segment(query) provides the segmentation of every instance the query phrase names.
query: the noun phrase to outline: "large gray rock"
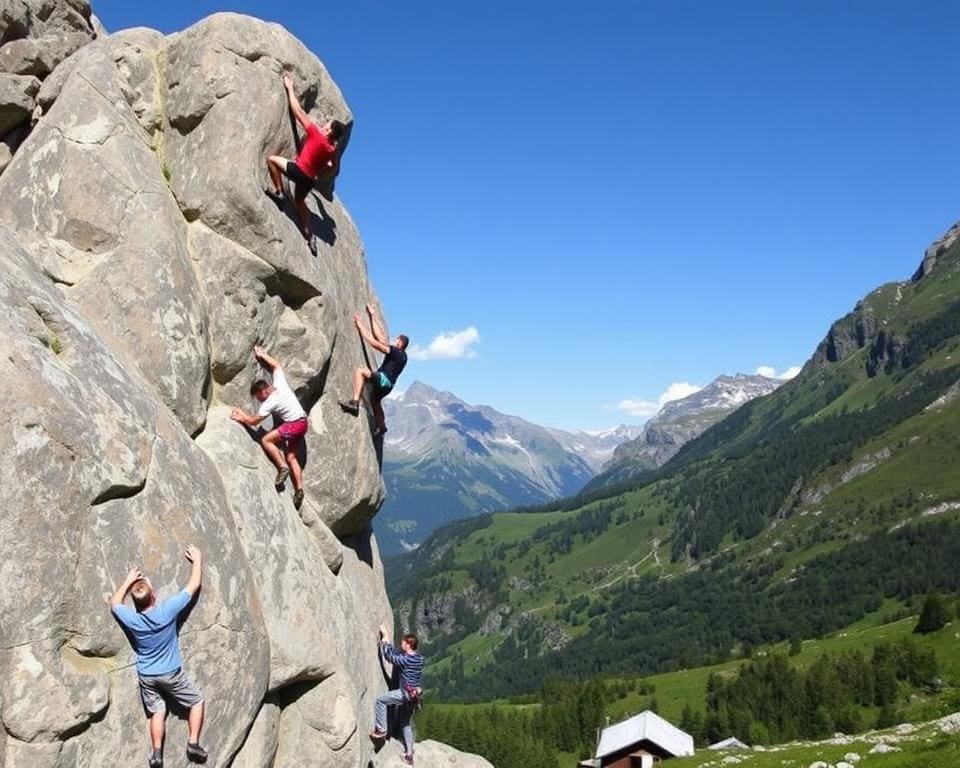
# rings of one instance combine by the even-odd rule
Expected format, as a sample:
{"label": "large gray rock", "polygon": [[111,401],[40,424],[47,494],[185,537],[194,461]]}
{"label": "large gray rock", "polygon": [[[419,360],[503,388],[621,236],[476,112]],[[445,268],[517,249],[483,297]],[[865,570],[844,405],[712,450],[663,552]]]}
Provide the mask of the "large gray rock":
{"label": "large gray rock", "polygon": [[[460,752],[446,745],[429,740],[416,745],[415,750],[415,764],[420,768],[494,768],[488,761],[477,755]],[[402,759],[402,749],[397,749],[393,744],[388,744],[381,752],[375,763],[376,768],[402,768],[406,765]]]}
{"label": "large gray rock", "polygon": [[[368,524],[384,495],[368,421],[343,414],[337,405],[363,355],[350,319],[372,296],[359,236],[341,203],[310,202],[324,223],[320,253],[310,254],[290,217],[263,198],[267,152],[293,152],[293,135],[278,78],[282,67],[291,67],[317,118],[351,114],[320,62],[282,28],[239,16],[221,14],[175,36],[137,29],[89,42],[53,68],[37,95],[45,111],[0,176],[0,295],[4,425],[0,438],[0,480],[5,495],[0,533],[0,766],[56,768],[138,764],[146,747],[131,650],[104,602],[131,564],[144,567],[162,594],[172,594],[188,575],[182,549],[192,542],[206,553],[205,583],[180,635],[187,669],[207,694],[209,766],[323,766],[367,768],[376,757],[367,737],[374,699],[386,684],[376,651],[377,626],[391,618],[380,558]],[[250,433],[228,418],[231,405],[249,406],[248,385],[259,375],[249,349],[259,341],[280,357],[311,416],[305,466],[308,497],[298,514],[287,489],[273,488],[273,469]],[[0,2],[5,56],[43,40],[56,19],[67,26],[91,18],[85,2]],[[177,765],[186,725],[171,716],[167,764]]]}
{"label": "large gray rock", "polygon": [[0,0],[0,72],[28,75],[44,78],[69,56],[96,36],[92,22],[89,2],[85,0]]}
{"label": "large gray rock", "polygon": [[29,120],[34,108],[34,99],[40,87],[40,80],[31,75],[19,75],[0,73],[0,136],[5,135],[14,128]]}

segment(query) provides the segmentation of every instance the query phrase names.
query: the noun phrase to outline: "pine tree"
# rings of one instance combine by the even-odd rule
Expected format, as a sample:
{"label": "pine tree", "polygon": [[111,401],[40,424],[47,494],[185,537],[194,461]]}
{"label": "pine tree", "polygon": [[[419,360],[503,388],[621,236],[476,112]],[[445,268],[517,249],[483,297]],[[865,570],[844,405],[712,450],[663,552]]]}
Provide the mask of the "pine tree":
{"label": "pine tree", "polygon": [[932,592],[927,595],[917,624],[914,630],[915,633],[926,634],[942,629],[946,624],[949,618],[946,607],[943,602],[939,594]]}

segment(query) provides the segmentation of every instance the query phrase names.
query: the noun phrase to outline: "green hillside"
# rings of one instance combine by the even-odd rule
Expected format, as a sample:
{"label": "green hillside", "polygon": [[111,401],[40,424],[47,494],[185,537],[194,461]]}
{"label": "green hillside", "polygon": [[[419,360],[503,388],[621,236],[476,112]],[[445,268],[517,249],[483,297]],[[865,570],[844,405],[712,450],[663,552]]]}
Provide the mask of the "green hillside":
{"label": "green hillside", "polygon": [[[613,678],[568,686],[545,684],[536,695],[482,704],[430,704],[418,720],[418,727],[427,737],[444,734],[462,748],[478,751],[505,768],[533,765],[570,766],[593,749],[595,728],[608,720],[613,723],[649,708],[695,734],[699,755],[688,764],[703,765],[713,753],[702,749],[713,740],[735,735],[765,750],[751,753],[763,766],[766,753],[787,757],[811,757],[808,762],[851,751],[849,744],[868,745],[859,752],[864,757],[879,739],[875,727],[936,720],[960,709],[960,641],[954,623],[929,634],[916,634],[917,615],[886,621],[891,616],[907,612],[891,601],[865,619],[825,638],[756,648],[750,658],[641,678]],[[743,725],[713,723],[714,734],[707,732],[709,690],[716,679],[729,684],[755,669],[783,666],[802,675],[825,669],[825,660],[840,671],[866,670],[870,701],[858,701],[848,679],[823,679],[814,673],[804,686],[813,702],[849,718],[847,723],[828,718],[819,732],[800,734],[789,739],[777,738],[773,730],[779,715],[774,704],[790,696],[785,686],[750,692],[759,721]],[[883,673],[875,664],[882,650],[913,649],[909,674],[883,694]],[[851,735],[839,744],[813,743],[779,745],[798,736],[829,737],[839,730]],[[914,730],[940,744],[936,726]],[[909,740],[897,740],[905,753],[919,754]],[[886,708],[875,705],[878,694],[890,702]],[[838,753],[833,747],[846,745],[848,749]],[[932,663],[935,670],[921,668]]]}
{"label": "green hillside", "polygon": [[535,690],[546,677],[583,679],[598,675],[648,675],[727,661],[753,646],[828,634],[877,610],[889,599],[905,601],[933,589],[955,594],[960,585],[960,399],[960,243],[947,243],[928,272],[914,281],[884,286],[863,299],[852,313],[836,322],[797,378],[766,397],[750,402],[683,448],[670,463],[631,487],[614,488],[538,511],[484,515],[441,529],[415,553],[392,563],[388,581],[400,623],[421,632],[432,661],[432,685],[443,698],[483,700]]}

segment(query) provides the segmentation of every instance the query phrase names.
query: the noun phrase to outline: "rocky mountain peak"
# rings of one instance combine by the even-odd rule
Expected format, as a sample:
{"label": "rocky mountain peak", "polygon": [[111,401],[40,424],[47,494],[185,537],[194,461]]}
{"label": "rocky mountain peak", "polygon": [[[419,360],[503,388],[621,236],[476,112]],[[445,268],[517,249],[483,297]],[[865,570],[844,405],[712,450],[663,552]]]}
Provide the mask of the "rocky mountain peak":
{"label": "rocky mountain peak", "polygon": [[960,237],[960,222],[956,222],[942,237],[939,238],[926,249],[923,260],[912,278],[915,283],[931,272],[935,267],[940,258]]}

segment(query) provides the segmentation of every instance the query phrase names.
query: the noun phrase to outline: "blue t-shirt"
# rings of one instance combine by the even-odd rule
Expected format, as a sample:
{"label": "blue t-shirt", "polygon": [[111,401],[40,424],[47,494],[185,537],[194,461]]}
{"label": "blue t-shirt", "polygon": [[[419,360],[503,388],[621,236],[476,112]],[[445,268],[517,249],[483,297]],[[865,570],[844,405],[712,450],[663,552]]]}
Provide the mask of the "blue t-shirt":
{"label": "blue t-shirt", "polygon": [[191,601],[191,596],[185,589],[145,612],[138,612],[122,604],[112,607],[112,613],[129,632],[137,659],[136,663],[139,674],[149,676],[165,675],[173,673],[182,666],[177,630],[177,617]]}

